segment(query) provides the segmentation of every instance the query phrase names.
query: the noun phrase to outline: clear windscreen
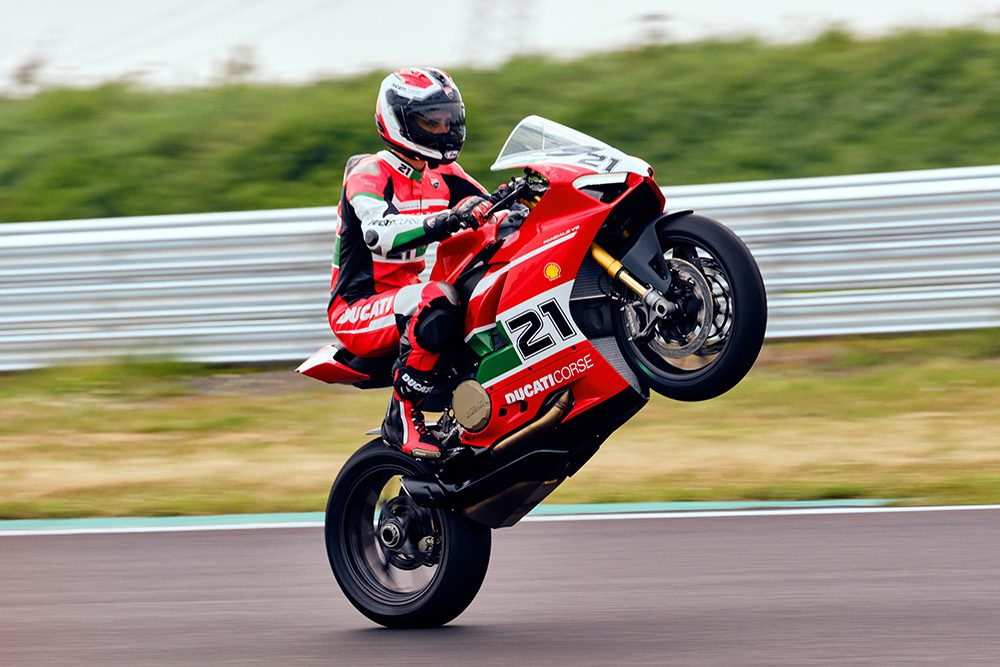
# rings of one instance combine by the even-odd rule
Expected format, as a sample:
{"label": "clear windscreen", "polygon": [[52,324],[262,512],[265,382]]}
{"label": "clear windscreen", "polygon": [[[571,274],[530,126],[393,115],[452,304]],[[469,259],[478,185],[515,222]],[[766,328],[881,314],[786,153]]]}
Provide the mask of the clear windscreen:
{"label": "clear windscreen", "polygon": [[598,172],[632,171],[644,174],[650,173],[648,164],[583,133],[553,121],[537,116],[529,116],[519,123],[508,138],[491,169],[495,171],[520,167],[535,163],[547,163],[552,162],[579,166]]}

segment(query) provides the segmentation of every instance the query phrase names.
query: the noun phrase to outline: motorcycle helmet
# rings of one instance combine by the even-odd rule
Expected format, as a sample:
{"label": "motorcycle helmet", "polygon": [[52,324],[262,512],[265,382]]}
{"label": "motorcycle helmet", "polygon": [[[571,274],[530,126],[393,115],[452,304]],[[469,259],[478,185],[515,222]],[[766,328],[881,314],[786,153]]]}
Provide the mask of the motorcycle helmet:
{"label": "motorcycle helmet", "polygon": [[400,69],[387,76],[382,82],[377,99],[375,118],[379,134],[389,147],[407,157],[424,160],[432,167],[453,162],[458,156],[466,137],[465,110],[459,90],[449,75],[441,70],[427,67]]}

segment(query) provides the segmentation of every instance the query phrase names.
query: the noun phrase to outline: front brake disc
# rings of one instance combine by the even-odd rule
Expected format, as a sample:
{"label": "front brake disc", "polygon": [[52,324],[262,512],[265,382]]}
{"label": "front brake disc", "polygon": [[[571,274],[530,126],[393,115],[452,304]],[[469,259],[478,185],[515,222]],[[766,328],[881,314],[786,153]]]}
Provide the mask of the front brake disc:
{"label": "front brake disc", "polygon": [[653,335],[648,342],[650,349],[665,358],[678,358],[688,356],[697,352],[707,340],[712,329],[714,314],[714,302],[712,292],[708,282],[696,266],[684,260],[672,258],[666,261],[669,269],[674,275],[671,283],[675,286],[683,286],[684,297],[697,299],[700,303],[697,313],[691,314],[682,311],[661,321],[656,327]]}

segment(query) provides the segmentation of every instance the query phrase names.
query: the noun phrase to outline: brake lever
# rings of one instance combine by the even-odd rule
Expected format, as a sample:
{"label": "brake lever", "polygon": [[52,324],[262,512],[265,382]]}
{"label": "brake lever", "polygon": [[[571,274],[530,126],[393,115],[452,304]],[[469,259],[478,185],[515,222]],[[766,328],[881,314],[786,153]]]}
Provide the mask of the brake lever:
{"label": "brake lever", "polygon": [[527,183],[522,182],[515,187],[511,188],[507,195],[506,195],[491,206],[489,210],[487,211],[486,216],[490,215],[496,211],[503,210],[508,207],[511,203],[516,202],[529,187]]}

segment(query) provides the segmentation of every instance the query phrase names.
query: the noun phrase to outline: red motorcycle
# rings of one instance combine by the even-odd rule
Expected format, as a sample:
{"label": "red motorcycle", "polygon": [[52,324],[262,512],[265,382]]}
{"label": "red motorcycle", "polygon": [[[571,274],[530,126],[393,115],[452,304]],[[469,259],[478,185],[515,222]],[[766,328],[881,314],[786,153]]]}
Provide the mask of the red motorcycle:
{"label": "red motorcycle", "polygon": [[[514,128],[492,169],[523,169],[493,209],[509,211],[503,222],[461,232],[440,243],[430,279],[456,285],[466,307],[464,344],[447,355],[437,391],[425,401],[425,410],[442,413],[434,427],[447,447],[443,456],[435,461],[416,460],[375,438],[348,459],[333,485],[326,512],[325,543],[335,578],[351,602],[367,617],[387,627],[430,627],[449,623],[473,601],[487,572],[493,528],[512,526],[592,457],[604,441],[647,403],[650,390],[681,401],[704,401],[730,390],[750,371],[762,345],[766,322],[766,294],[756,262],[740,239],[720,223],[685,210],[664,214],[664,197],[647,163],[570,128],[533,115]],[[335,342],[315,354],[297,370],[320,380],[366,388],[389,387],[392,359],[355,358]]]}

